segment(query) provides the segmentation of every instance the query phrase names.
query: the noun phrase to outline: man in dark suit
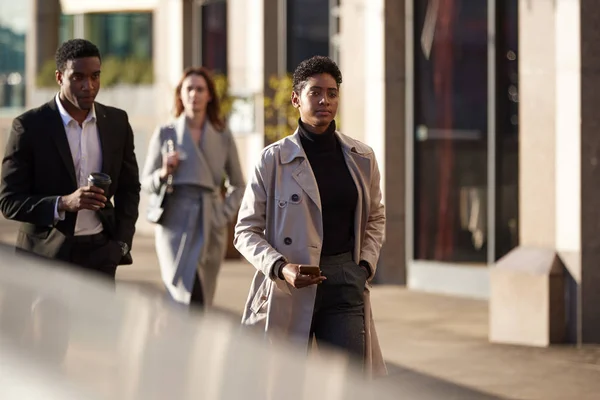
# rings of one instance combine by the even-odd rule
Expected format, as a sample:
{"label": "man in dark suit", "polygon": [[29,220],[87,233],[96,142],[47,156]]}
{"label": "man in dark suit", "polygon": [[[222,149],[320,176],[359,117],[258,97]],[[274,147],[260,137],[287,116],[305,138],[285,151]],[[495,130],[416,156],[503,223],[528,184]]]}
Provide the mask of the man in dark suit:
{"label": "man in dark suit", "polygon": [[[0,210],[6,218],[22,222],[17,239],[17,248],[44,257],[61,260],[102,274],[114,280],[117,265],[133,263],[130,254],[138,212],[140,186],[137,160],[134,153],[134,137],[125,111],[95,102],[100,86],[101,58],[98,48],[88,40],[76,39],[65,42],[56,52],[56,80],[60,87],[59,93],[48,103],[26,112],[14,120],[2,162],[0,192]],[[112,181],[107,191],[88,184],[88,175],[97,172],[108,174]]]}

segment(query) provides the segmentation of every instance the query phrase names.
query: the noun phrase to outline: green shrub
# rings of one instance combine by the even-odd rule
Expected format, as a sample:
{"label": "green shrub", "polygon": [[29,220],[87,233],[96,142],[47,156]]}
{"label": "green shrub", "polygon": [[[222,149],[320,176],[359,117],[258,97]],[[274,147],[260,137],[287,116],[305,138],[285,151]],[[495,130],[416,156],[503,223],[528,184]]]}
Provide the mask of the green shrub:
{"label": "green shrub", "polygon": [[[142,59],[122,59],[110,56],[103,59],[102,66],[102,76],[101,81],[103,87],[111,87],[119,84],[140,85],[148,85],[154,83],[154,73],[152,60]],[[55,60],[48,60],[42,66],[36,78],[36,86],[43,88],[52,87],[56,85],[55,76]]]}
{"label": "green shrub", "polygon": [[296,129],[299,116],[298,112],[291,102],[291,96],[293,85],[292,75],[288,74],[283,76],[272,76],[269,80],[269,88],[272,94],[270,97],[265,92],[264,103],[265,125],[265,139],[269,144],[293,133]]}
{"label": "green shrub", "polygon": [[55,79],[56,64],[54,60],[47,60],[42,66],[36,78],[36,87],[47,88],[57,87],[56,77]]}
{"label": "green shrub", "polygon": [[153,83],[154,72],[152,63],[145,60],[135,59],[127,59],[122,61],[122,74],[121,81],[124,83],[132,84],[136,85],[149,84]]}
{"label": "green shrub", "polygon": [[223,118],[227,118],[231,112],[233,100],[229,93],[228,81],[226,75],[222,74],[214,74],[213,77],[215,84],[215,90],[220,101],[221,109],[221,113]]}
{"label": "green shrub", "polygon": [[126,75],[123,72],[123,64],[120,59],[113,57],[107,57],[102,61],[101,74],[101,83],[103,87],[109,87],[117,85]]}

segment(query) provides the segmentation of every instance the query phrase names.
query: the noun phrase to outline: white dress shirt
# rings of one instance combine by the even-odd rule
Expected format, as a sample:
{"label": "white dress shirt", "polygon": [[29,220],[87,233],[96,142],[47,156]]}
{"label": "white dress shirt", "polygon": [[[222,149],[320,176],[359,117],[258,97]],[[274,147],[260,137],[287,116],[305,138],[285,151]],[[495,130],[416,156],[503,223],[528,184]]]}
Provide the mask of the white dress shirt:
{"label": "white dress shirt", "polygon": [[[55,100],[63,122],[74,164],[78,187],[87,186],[88,182],[87,179],[90,173],[96,172],[100,172],[102,167],[102,152],[96,122],[96,115],[94,106],[90,111],[88,115],[81,126],[70,116],[61,103],[57,93]],[[77,236],[84,235],[91,235],[99,233],[103,231],[103,226],[95,211],[89,210],[80,210],[77,215],[74,234]],[[65,212],[59,212],[55,207],[55,221],[64,220],[65,216]]]}

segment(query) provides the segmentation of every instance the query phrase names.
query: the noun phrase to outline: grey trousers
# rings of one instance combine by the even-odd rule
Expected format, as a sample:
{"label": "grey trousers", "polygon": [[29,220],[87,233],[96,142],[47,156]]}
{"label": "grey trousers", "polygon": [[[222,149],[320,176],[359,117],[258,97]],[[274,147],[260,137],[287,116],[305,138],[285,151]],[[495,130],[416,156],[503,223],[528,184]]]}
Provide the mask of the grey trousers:
{"label": "grey trousers", "polygon": [[317,289],[311,331],[317,341],[317,344],[326,344],[344,350],[360,359],[364,359],[365,349],[364,290],[367,278],[367,271],[355,263],[351,252],[338,255],[322,257],[320,263],[321,272],[327,279]]}

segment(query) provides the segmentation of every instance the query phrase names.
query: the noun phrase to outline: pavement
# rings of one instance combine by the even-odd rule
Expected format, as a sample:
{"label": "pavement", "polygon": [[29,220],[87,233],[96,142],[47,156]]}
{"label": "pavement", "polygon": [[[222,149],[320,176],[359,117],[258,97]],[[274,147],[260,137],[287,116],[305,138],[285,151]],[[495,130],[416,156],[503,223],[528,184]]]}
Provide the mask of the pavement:
{"label": "pavement", "polygon": [[[387,361],[390,374],[385,379],[397,387],[399,392],[410,398],[427,400],[432,399],[538,399],[543,400],[600,399],[600,346],[556,346],[540,348],[492,344],[488,342],[488,305],[486,301],[417,292],[398,286],[376,285],[372,292],[373,312],[383,353]],[[135,265],[120,268],[117,274],[118,290],[163,291],[152,236],[140,235],[135,238],[133,254]],[[240,317],[254,268],[244,260],[226,260],[223,265],[215,300],[215,308],[235,318]],[[0,241],[14,243],[16,224],[2,220],[0,224]]]}

